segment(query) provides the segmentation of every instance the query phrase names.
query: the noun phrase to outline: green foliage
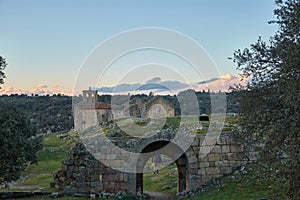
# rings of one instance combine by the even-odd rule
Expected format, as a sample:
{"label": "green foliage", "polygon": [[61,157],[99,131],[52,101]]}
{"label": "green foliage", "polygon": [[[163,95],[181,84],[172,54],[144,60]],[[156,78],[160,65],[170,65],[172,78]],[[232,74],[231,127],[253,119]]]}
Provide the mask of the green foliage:
{"label": "green foliage", "polygon": [[163,128],[164,129],[171,128],[175,130],[179,128],[181,120],[181,118],[179,117],[167,117],[166,120],[165,124]]}
{"label": "green foliage", "polygon": [[20,175],[22,170],[29,164],[37,162],[37,158],[36,153],[41,147],[41,138],[36,135],[36,133],[32,127],[29,120],[26,115],[18,110],[14,107],[10,107],[6,112],[1,112],[0,117],[0,123],[1,125],[0,134],[0,182],[9,181],[18,179]]}
{"label": "green foliage", "polygon": [[36,127],[39,133],[56,132],[64,131],[65,132],[69,131],[73,127],[72,104],[72,97],[58,95],[52,96],[37,96],[17,95],[13,95],[7,96],[5,95],[0,97],[0,112],[4,111],[10,104],[14,104],[19,109],[29,115],[31,123]]}
{"label": "green foliage", "polygon": [[[4,71],[3,73],[4,69],[8,66],[7,65],[5,58],[4,59],[1,55],[0,58],[0,85],[4,83],[4,78],[6,78]],[[1,86],[0,88],[1,90]]]}
{"label": "green foliage", "polygon": [[277,172],[275,175],[283,182],[286,187],[278,187],[278,190],[274,190],[275,198],[279,198],[300,199],[300,176],[299,172],[300,162],[300,158],[299,145],[300,141],[299,132],[300,128],[299,124],[300,118],[300,47],[300,0],[291,0],[287,1],[277,0],[276,3],[278,8],[273,11],[278,18],[270,23],[278,24],[279,29],[271,39],[267,43],[260,38],[255,44],[251,45],[250,49],[239,50],[235,51],[233,61],[237,63],[239,71],[241,70],[245,78],[250,78],[249,84],[245,87],[238,87],[237,90],[244,90],[238,96],[240,104],[241,113],[242,133],[249,143],[261,143],[265,144],[263,154],[265,160],[269,161],[269,165],[273,165]]}

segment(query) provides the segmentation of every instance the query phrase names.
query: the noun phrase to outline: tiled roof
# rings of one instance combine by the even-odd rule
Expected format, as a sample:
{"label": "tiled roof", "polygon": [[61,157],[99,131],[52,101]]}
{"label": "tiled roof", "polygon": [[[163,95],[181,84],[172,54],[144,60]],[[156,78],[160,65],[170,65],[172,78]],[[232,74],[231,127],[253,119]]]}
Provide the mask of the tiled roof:
{"label": "tiled roof", "polygon": [[89,110],[96,109],[111,109],[111,104],[105,103],[97,103],[95,104],[85,105],[81,106],[81,109]]}

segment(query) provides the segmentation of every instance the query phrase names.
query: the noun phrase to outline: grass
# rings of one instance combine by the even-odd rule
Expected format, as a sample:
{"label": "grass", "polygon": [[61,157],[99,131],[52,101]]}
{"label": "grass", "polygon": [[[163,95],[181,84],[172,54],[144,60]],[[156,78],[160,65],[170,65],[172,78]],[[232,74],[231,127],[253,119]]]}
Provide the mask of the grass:
{"label": "grass", "polygon": [[246,166],[244,172],[245,174],[240,173],[235,175],[230,175],[223,178],[219,180],[217,184],[204,188],[205,192],[199,192],[193,197],[187,199],[192,200],[196,200],[200,199],[205,200],[231,200],[235,199],[237,200],[241,199],[254,200],[261,198],[265,198],[270,199],[271,189],[275,186],[275,182],[273,182],[264,175],[262,174],[271,173],[275,173],[264,168],[263,164],[254,164]]}
{"label": "grass", "polygon": [[55,188],[50,188],[50,184],[53,180],[53,174],[61,168],[61,161],[68,158],[69,155],[68,152],[72,145],[73,146],[75,142],[73,138],[76,140],[77,135],[73,131],[68,133],[60,134],[61,133],[52,134],[48,134],[44,136],[43,141],[43,149],[36,153],[37,154],[39,161],[36,165],[32,165],[28,166],[22,174],[20,181],[16,182],[16,184],[12,186],[12,191],[33,191],[37,190],[48,191],[55,191]]}
{"label": "grass", "polygon": [[[147,172],[144,173],[144,178],[143,183],[144,191],[157,192],[159,192],[171,194],[176,194],[177,192],[177,179],[178,175],[177,168],[175,164],[171,164],[167,166],[161,166],[160,170],[159,171],[159,175],[155,175],[154,176],[153,171]],[[149,165],[149,161],[146,165],[146,166]],[[164,188],[168,186],[170,188]]]}

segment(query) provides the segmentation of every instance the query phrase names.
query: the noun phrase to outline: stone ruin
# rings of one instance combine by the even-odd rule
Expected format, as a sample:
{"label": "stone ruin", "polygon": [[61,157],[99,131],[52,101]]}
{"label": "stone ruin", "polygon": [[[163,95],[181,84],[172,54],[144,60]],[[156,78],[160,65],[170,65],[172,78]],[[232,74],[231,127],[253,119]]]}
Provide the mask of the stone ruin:
{"label": "stone ruin", "polygon": [[[197,134],[187,151],[181,153],[183,154],[175,161],[178,171],[178,192],[194,190],[209,183],[213,179],[218,178],[230,173],[234,170],[250,161],[256,160],[257,154],[253,149],[249,151],[245,152],[243,145],[240,144],[233,132],[223,132],[218,138],[208,137],[204,134]],[[116,194],[120,192],[124,192],[135,195],[143,192],[143,175],[142,171],[135,173],[130,173],[113,169],[107,166],[90,154],[83,143],[77,143],[70,151],[70,159],[62,161],[62,166],[60,170],[54,174],[54,181],[52,185],[63,190],[64,193],[73,195],[77,193],[90,194],[100,193],[104,191],[109,193]],[[123,138],[116,139],[114,142],[128,150],[133,148],[138,152],[147,152],[151,149],[158,149],[169,143],[175,133],[171,130],[162,130],[161,132],[152,137],[145,140],[137,141],[132,145],[132,140],[128,141]],[[106,158],[116,166],[122,166],[127,158],[122,158],[122,156],[118,156],[119,152],[109,152],[110,156]],[[150,156],[141,159],[137,167],[142,170]],[[171,158],[175,152],[169,150],[161,153]],[[110,151],[103,145],[98,145],[100,152]],[[174,149],[178,149],[177,144],[172,144]]]}

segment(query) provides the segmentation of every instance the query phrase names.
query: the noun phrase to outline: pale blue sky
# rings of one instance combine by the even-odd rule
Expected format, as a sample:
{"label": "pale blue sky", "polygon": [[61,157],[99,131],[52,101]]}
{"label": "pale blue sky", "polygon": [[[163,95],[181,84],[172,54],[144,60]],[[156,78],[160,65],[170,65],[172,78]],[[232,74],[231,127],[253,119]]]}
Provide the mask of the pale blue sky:
{"label": "pale blue sky", "polygon": [[[86,0],[0,0],[0,17],[1,21],[0,42],[0,55],[6,57],[9,65],[6,71],[8,77],[3,88],[12,86],[16,89],[31,89],[40,84],[45,84],[50,87],[58,84],[66,90],[71,90],[78,69],[91,50],[100,43],[109,37],[120,32],[135,28],[150,27],[159,27],[171,29],[184,33],[192,38],[205,48],[217,66],[221,74],[237,74],[233,63],[226,58],[231,56],[234,50],[247,47],[261,35],[265,40],[276,31],[276,26],[267,24],[267,21],[274,19],[273,12],[274,2],[270,0],[147,0],[100,0],[96,1]],[[107,85],[113,84],[107,81]]]}

